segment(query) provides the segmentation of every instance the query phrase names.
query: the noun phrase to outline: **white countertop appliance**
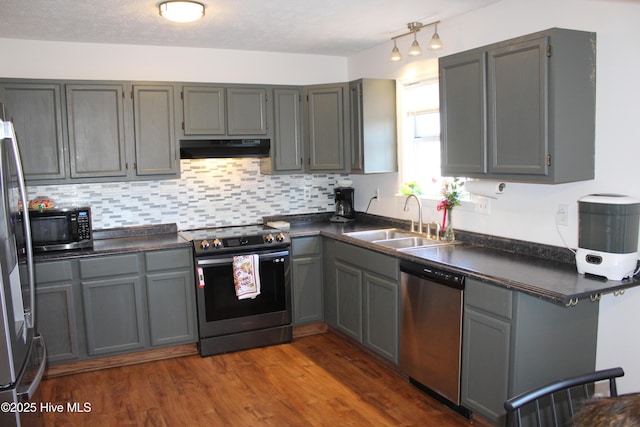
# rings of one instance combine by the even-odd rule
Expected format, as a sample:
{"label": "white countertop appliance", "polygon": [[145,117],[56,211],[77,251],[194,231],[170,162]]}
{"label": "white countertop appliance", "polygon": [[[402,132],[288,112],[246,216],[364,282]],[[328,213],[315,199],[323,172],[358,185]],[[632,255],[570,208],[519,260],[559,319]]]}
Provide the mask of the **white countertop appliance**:
{"label": "white countertop appliance", "polygon": [[638,255],[638,238],[640,214],[640,200],[627,196],[615,194],[593,194],[578,199],[579,209],[579,239],[576,260],[577,269],[580,274],[591,274],[605,277],[610,280],[620,280],[633,275],[637,267]]}

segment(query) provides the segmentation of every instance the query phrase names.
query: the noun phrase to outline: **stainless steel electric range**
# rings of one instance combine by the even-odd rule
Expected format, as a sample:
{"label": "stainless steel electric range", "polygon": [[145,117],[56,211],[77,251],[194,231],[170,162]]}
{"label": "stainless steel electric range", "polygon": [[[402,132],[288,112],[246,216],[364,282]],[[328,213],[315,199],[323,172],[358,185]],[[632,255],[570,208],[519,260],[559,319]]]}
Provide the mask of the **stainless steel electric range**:
{"label": "stainless steel electric range", "polygon": [[[199,331],[199,350],[201,357],[258,347],[290,342],[292,338],[291,291],[289,252],[291,241],[287,232],[261,225],[250,225],[206,229],[184,230],[181,235],[193,242],[196,271],[196,295]],[[249,297],[239,295],[236,275],[249,274],[251,284],[259,283],[259,294]],[[254,263],[247,265],[241,263],[248,259]]]}

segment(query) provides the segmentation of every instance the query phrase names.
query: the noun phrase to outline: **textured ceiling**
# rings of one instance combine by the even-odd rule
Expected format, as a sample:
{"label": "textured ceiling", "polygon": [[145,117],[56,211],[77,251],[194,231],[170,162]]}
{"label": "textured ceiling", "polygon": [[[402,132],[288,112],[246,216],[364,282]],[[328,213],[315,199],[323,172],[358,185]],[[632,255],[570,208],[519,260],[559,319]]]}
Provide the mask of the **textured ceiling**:
{"label": "textured ceiling", "polygon": [[[164,20],[158,13],[158,0],[0,0],[0,38],[31,39],[40,40],[212,48],[347,56],[383,43],[393,36],[406,32],[407,23],[413,21],[427,23],[439,20],[444,21],[456,15],[494,3],[499,0],[239,0],[203,0],[207,10],[204,19],[191,24],[178,24]],[[444,44],[447,37],[440,31]]]}

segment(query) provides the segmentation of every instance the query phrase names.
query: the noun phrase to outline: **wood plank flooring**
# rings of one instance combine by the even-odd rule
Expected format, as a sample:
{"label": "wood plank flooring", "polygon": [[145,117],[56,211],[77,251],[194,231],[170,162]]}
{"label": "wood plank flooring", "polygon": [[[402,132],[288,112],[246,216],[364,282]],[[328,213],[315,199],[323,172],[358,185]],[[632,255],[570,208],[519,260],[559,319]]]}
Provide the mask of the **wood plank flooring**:
{"label": "wood plank flooring", "polygon": [[[295,339],[293,343],[209,357],[189,356],[77,374],[43,380],[39,389],[42,402],[65,407],[62,413],[45,412],[40,414],[42,425],[47,426],[330,426],[430,426],[446,427],[468,426],[470,422],[410,385],[402,378],[336,334],[324,333]],[[85,402],[90,404],[90,412],[74,413],[68,410],[68,405],[76,403],[83,408]]]}

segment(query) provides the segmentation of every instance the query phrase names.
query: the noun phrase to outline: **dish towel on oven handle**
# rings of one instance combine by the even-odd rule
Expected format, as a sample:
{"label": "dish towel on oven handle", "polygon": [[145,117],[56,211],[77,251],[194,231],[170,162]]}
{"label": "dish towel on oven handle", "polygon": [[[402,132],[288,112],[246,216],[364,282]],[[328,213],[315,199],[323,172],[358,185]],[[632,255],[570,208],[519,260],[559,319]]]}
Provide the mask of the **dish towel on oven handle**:
{"label": "dish towel on oven handle", "polygon": [[259,256],[255,254],[250,255],[234,256],[233,261],[233,271],[235,291],[238,299],[254,298],[260,294],[259,260]]}

